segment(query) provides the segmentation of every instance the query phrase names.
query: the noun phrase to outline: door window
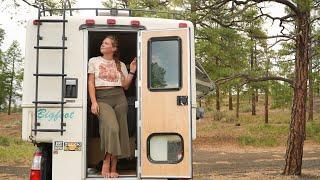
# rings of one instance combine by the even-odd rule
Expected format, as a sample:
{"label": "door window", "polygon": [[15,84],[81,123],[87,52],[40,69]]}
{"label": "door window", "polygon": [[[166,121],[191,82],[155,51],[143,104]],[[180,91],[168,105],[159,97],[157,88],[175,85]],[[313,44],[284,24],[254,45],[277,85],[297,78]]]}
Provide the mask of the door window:
{"label": "door window", "polygon": [[151,38],[148,43],[148,86],[149,90],[154,91],[159,91],[178,90],[182,87],[181,80],[181,39],[178,37],[162,37],[160,38]]}
{"label": "door window", "polygon": [[148,142],[148,160],[154,163],[172,163],[170,164],[179,163],[183,158],[183,140],[181,135],[174,133],[169,133],[171,134],[165,133],[156,133],[150,135],[147,142]]}

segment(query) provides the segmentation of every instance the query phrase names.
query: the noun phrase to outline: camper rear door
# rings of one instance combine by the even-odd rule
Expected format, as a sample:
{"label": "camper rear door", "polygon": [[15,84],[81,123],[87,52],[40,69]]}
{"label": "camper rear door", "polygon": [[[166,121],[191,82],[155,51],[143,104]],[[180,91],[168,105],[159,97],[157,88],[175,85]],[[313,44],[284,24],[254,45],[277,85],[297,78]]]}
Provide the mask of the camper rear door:
{"label": "camper rear door", "polygon": [[140,173],[141,178],[177,177],[182,178],[191,178],[192,174],[191,141],[191,110],[190,73],[190,30],[187,28],[179,28],[181,29],[150,31],[143,31],[139,32],[138,47],[141,47],[138,53],[138,64],[139,75],[138,73],[139,103],[140,112],[139,119],[139,127],[140,143],[141,147],[140,151],[141,161]]}

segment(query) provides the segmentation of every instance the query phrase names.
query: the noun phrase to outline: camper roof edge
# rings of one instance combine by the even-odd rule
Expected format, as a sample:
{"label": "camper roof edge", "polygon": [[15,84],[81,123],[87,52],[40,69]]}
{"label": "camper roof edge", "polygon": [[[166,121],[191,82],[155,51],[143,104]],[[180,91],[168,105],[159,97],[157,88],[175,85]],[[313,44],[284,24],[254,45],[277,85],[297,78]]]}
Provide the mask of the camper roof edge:
{"label": "camper roof edge", "polygon": [[[186,20],[168,19],[159,18],[139,17],[107,16],[88,16],[81,15],[77,16],[69,16],[65,18],[68,22],[68,26],[75,25],[79,27],[79,30],[82,30],[86,28],[94,28],[105,27],[107,26],[111,28],[115,28],[120,26],[124,26],[131,27],[137,30],[156,29],[166,29],[170,28],[174,29],[179,28],[189,28],[193,29],[193,25],[191,21]],[[40,20],[51,20],[62,19],[62,16],[48,16],[43,19]],[[32,25],[36,25],[35,21],[38,21],[38,19],[30,19],[28,24]]]}

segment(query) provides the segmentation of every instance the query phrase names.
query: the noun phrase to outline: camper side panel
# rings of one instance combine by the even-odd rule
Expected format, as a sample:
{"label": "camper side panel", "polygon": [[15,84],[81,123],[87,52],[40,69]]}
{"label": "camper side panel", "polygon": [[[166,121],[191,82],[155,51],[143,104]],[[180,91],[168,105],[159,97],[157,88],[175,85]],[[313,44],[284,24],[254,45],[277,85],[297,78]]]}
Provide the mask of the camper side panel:
{"label": "camper side panel", "polygon": [[[33,47],[37,46],[37,27],[29,21],[27,28],[26,50],[26,54],[24,74],[23,95],[23,113],[22,136],[23,140],[29,140],[31,137],[38,142],[52,142],[52,140],[61,136],[60,132],[38,132],[36,136],[32,130],[34,127],[34,121],[36,114],[40,123],[39,129],[55,129],[60,128],[61,110],[60,105],[51,105],[39,104],[37,113],[35,113],[35,105],[31,102],[35,101],[36,87],[36,77],[32,74],[36,73],[37,50]],[[79,24],[72,21],[66,22],[66,35],[67,39],[65,42],[66,49],[65,54],[64,73],[67,74],[66,78],[77,78],[77,98],[63,99],[68,102],[65,105],[64,120],[67,124],[64,128],[66,131],[63,136],[67,139],[74,139],[81,140],[82,134],[83,88],[84,74],[86,73],[86,69],[84,65],[88,61],[83,56],[83,32],[79,30]],[[65,88],[61,77],[39,77],[38,84],[38,101],[61,101],[62,90]],[[57,50],[39,49],[38,73],[62,73],[62,49]],[[62,23],[43,23],[40,27],[40,35],[42,38],[38,46],[62,46]]]}

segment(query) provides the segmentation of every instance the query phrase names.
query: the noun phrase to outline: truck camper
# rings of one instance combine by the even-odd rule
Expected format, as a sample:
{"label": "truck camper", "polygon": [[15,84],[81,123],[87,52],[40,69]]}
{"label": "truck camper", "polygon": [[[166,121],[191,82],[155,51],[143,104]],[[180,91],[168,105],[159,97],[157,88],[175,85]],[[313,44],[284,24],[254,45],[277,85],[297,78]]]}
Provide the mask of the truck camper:
{"label": "truck camper", "polygon": [[[63,9],[48,9],[43,6],[35,4],[38,9],[38,17],[28,22],[27,27],[26,50],[23,89],[23,109],[22,138],[33,143],[38,147],[35,153],[30,175],[30,179],[97,179],[104,178],[100,175],[101,163],[103,155],[100,151],[100,142],[98,120],[90,111],[90,99],[88,93],[87,82],[88,62],[91,57],[100,56],[99,48],[102,41],[107,35],[113,35],[118,38],[121,61],[129,68],[130,61],[135,57],[137,58],[137,71],[133,82],[130,87],[125,93],[128,103],[128,128],[130,139],[131,158],[120,159],[118,163],[119,179],[192,179],[192,141],[196,136],[196,91],[194,43],[194,30],[193,25],[190,21],[182,20],[131,16],[135,10],[99,8],[71,8],[65,0]],[[92,12],[92,15],[82,15],[80,11]]]}

